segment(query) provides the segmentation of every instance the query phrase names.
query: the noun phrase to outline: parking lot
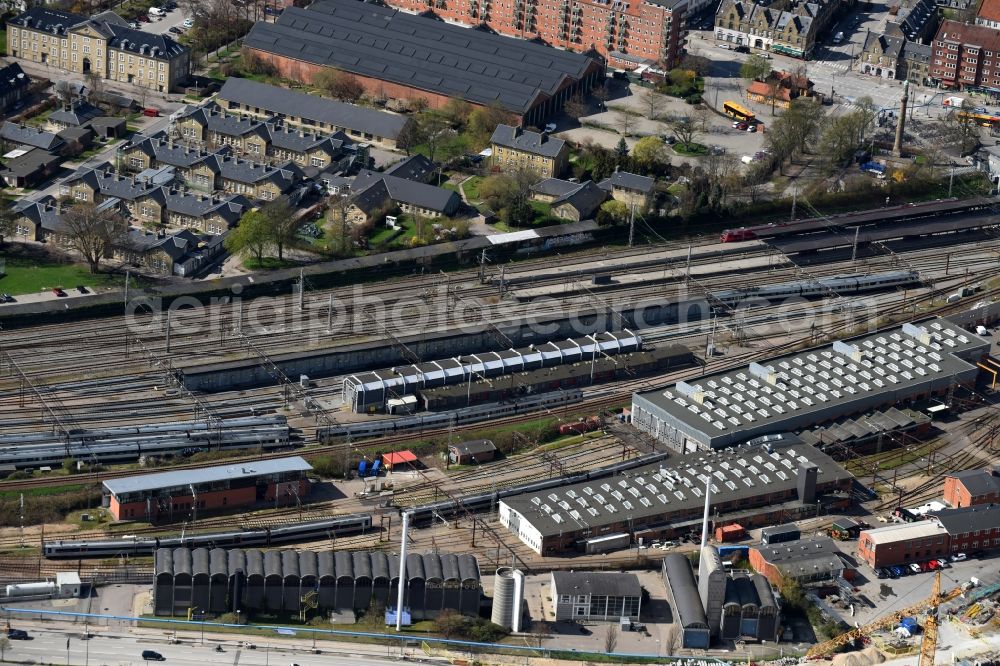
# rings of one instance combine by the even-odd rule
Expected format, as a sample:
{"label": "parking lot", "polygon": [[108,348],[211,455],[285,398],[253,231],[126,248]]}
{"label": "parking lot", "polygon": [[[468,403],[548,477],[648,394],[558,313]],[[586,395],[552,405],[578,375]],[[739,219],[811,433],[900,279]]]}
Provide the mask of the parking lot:
{"label": "parking lot", "polygon": [[140,29],[151,34],[160,34],[169,33],[171,37],[176,38],[180,35],[177,33],[170,33],[170,29],[175,27],[183,31],[187,29],[182,25],[188,17],[181,7],[176,7],[160,17],[149,14],[149,23],[140,23]]}

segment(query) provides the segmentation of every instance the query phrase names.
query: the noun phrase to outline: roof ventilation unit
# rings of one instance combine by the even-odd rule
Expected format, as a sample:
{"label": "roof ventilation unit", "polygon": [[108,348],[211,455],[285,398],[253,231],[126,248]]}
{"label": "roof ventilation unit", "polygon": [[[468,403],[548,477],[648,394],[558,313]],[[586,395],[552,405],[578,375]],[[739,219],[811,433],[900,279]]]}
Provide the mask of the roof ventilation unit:
{"label": "roof ventilation unit", "polygon": [[902,327],[902,332],[918,341],[922,344],[930,344],[932,338],[926,328],[916,326],[909,323],[904,323]]}

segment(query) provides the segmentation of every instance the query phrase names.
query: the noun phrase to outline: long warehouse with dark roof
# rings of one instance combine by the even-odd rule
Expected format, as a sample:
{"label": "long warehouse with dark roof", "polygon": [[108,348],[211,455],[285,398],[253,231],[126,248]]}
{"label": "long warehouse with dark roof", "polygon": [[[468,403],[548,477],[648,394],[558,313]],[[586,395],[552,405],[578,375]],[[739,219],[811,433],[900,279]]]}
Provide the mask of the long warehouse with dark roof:
{"label": "long warehouse with dark roof", "polygon": [[679,382],[666,389],[633,395],[632,424],[661,442],[680,451],[721,448],[769,433],[801,430],[842,417],[906,403],[916,399],[946,395],[956,384],[973,384],[978,374],[977,362],[989,351],[989,342],[944,319],[930,319],[914,324],[905,324],[898,330],[875,333],[759,363],[752,363],[746,368],[701,377],[695,382]]}
{"label": "long warehouse with dark roof", "polygon": [[[366,611],[373,605],[382,608],[395,607],[399,581],[399,557],[379,551],[314,551],[280,550],[183,548],[171,549],[157,549],[154,558],[154,609],[156,615],[185,615],[194,608],[213,613],[236,612],[300,612],[307,594],[315,591],[317,611]],[[435,618],[444,609],[474,616],[478,614],[481,594],[480,570],[477,559],[469,554],[409,553],[407,559],[404,606],[415,620]]]}
{"label": "long warehouse with dark roof", "polygon": [[455,98],[483,107],[495,105],[517,115],[525,125],[539,125],[578,91],[586,92],[604,78],[604,68],[596,58],[513,38],[456,26],[426,17],[407,14],[388,7],[351,0],[322,0],[305,9],[288,6],[275,22],[257,22],[244,40],[244,47],[274,66],[284,78],[310,83],[319,72],[330,68],[353,74],[373,98],[423,99],[436,109]]}
{"label": "long warehouse with dark roof", "polygon": [[770,524],[799,516],[816,515],[818,502],[834,508],[848,505],[853,476],[827,455],[793,435],[781,435],[759,444],[751,444],[720,451],[700,451],[626,471],[618,476],[517,495],[499,501],[499,520],[535,552],[545,555],[585,549],[588,541],[618,535],[648,538],[671,537],[700,528],[707,480],[712,479],[712,515],[724,516],[727,522],[737,520],[745,527]]}

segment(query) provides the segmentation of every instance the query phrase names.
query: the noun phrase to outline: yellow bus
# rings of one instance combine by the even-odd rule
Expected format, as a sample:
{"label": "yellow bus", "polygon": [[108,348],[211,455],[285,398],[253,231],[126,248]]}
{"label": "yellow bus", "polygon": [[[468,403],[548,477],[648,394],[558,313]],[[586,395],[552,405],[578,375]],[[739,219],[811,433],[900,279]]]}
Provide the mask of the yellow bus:
{"label": "yellow bus", "polygon": [[755,120],[755,115],[750,111],[736,102],[730,101],[725,101],[723,107],[725,113],[734,119],[745,122],[751,122]]}

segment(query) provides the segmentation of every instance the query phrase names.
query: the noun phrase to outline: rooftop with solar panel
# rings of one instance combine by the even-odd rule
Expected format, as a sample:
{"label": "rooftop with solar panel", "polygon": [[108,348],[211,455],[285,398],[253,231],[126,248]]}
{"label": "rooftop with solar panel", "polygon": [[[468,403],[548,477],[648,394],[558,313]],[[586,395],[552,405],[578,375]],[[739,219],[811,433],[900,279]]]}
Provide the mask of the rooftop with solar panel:
{"label": "rooftop with solar panel", "polygon": [[679,450],[726,447],[766,433],[802,430],[833,419],[937,394],[944,395],[955,386],[974,382],[978,372],[976,362],[989,350],[989,342],[946,320],[936,318],[819,347],[731,371],[705,376],[688,382],[680,381],[666,389],[633,395],[632,425]]}

